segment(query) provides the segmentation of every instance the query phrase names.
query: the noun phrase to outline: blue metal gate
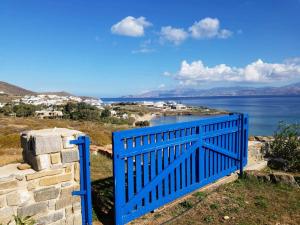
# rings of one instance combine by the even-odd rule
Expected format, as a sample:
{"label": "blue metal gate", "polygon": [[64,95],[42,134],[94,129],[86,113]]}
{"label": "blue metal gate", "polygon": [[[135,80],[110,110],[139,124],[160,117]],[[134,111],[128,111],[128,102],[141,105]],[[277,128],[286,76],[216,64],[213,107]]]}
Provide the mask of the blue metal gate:
{"label": "blue metal gate", "polygon": [[117,225],[126,223],[140,216],[203,186],[208,184],[237,170],[242,171],[247,162],[248,119],[248,115],[238,114],[229,114],[231,115],[218,116],[206,118],[196,121],[122,131],[113,132],[113,156],[114,178],[115,214],[115,222]]}

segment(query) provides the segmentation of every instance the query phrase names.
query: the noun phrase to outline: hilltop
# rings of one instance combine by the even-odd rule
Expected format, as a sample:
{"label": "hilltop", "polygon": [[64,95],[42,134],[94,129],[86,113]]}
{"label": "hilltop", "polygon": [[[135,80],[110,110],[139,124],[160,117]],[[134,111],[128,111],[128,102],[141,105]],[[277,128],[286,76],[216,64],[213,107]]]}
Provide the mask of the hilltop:
{"label": "hilltop", "polygon": [[37,94],[37,93],[20,87],[12,84],[10,84],[6,82],[0,81],[0,92],[2,92],[7,95],[12,96],[20,96],[29,95],[33,95]]}
{"label": "hilltop", "polygon": [[0,81],[0,93],[8,96],[17,96],[34,95],[43,94],[48,95],[67,96],[75,96],[72,94],[64,91],[54,92],[36,92],[29,90],[23,88],[16,85],[11,84],[3,81]]}

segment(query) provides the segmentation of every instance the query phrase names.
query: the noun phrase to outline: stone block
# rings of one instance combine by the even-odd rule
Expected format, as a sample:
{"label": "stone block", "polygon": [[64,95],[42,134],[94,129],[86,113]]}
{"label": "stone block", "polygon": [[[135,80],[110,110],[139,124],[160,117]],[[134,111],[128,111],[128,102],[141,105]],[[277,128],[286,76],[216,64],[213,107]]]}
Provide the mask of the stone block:
{"label": "stone block", "polygon": [[79,154],[78,150],[74,149],[72,150],[65,150],[61,152],[62,156],[62,162],[64,163],[68,163],[75,162],[79,161]]}
{"label": "stone block", "polygon": [[50,168],[51,164],[50,163],[49,155],[47,154],[43,154],[45,155],[39,155],[35,157],[36,163],[36,168],[33,168],[38,171],[39,171]]}
{"label": "stone block", "polygon": [[75,163],[74,164],[74,180],[78,182],[80,181],[80,166],[78,162],[77,162]]}
{"label": "stone block", "polygon": [[26,170],[31,168],[31,166],[30,165],[26,163],[21,163],[23,164],[20,164],[16,167],[20,170]]}
{"label": "stone block", "polygon": [[59,199],[56,203],[55,208],[57,210],[64,208],[66,208],[68,206],[72,206],[72,197],[67,197]]}
{"label": "stone block", "polygon": [[64,182],[70,181],[72,179],[72,175],[70,172],[69,174],[65,174],[53,176],[41,178],[39,184],[42,186],[48,186],[53,185]]}
{"label": "stone block", "polygon": [[63,136],[62,140],[63,144],[63,148],[66,149],[68,149],[76,147],[76,145],[72,144],[70,144],[71,139],[72,140],[75,140],[75,138],[72,134],[72,136]]}
{"label": "stone block", "polygon": [[48,187],[50,188],[45,188],[38,190],[34,191],[34,199],[37,203],[38,202],[44,201],[57,198],[59,194],[59,189],[54,187]]}
{"label": "stone block", "polygon": [[9,207],[5,207],[7,208],[0,209],[0,224],[8,224],[12,218],[14,214],[13,209]]}
{"label": "stone block", "polygon": [[65,215],[67,219],[69,216],[72,216],[73,212],[72,206],[69,206],[65,208]]}
{"label": "stone block", "polygon": [[75,214],[74,217],[73,224],[76,225],[82,225],[82,219],[81,214]]}
{"label": "stone block", "polygon": [[17,180],[16,180],[13,178],[10,178],[6,179],[0,180],[0,190],[12,189],[17,188],[18,184]]}
{"label": "stone block", "polygon": [[33,149],[32,149],[35,155],[39,155],[44,154],[57,152],[61,151],[62,147],[62,140],[61,136],[57,135],[37,135],[33,137]]}
{"label": "stone block", "polygon": [[56,164],[61,163],[61,158],[60,153],[53,153],[49,156],[51,157],[51,162],[52,164]]}
{"label": "stone block", "polygon": [[0,209],[6,206],[6,200],[5,196],[0,196]]}
{"label": "stone block", "polygon": [[64,198],[73,196],[72,195],[73,190],[74,192],[74,186],[69,186],[71,187],[62,188],[61,191],[60,198]]}
{"label": "stone block", "polygon": [[62,169],[58,169],[56,170],[52,170],[42,171],[35,173],[26,175],[26,179],[29,181],[30,180],[32,180],[48,176],[51,176],[60,174],[64,171]]}
{"label": "stone block", "polygon": [[47,211],[47,203],[45,202],[38,202],[40,203],[36,203],[24,206],[17,209],[17,215],[21,217],[32,216],[37,214],[42,213]]}
{"label": "stone block", "polygon": [[48,224],[53,223],[60,220],[64,218],[64,212],[62,211],[58,211],[60,212],[55,212],[47,215],[45,216],[39,217],[41,218],[36,219],[36,223],[40,225],[44,225]]}
{"label": "stone block", "polygon": [[74,213],[81,210],[81,203],[80,202],[77,202],[73,203],[72,207],[73,213]]}
{"label": "stone block", "polygon": [[7,200],[7,205],[10,206],[19,206],[17,205],[21,204],[20,194],[17,192],[13,192],[9,194],[8,194],[6,198]]}

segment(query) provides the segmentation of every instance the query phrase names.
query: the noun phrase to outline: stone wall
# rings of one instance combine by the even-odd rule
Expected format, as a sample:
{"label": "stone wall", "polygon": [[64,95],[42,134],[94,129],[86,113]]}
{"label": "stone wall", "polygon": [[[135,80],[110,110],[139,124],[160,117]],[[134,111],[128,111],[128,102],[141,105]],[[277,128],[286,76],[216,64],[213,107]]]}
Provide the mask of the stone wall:
{"label": "stone wall", "polygon": [[83,134],[78,131],[59,128],[54,129],[48,129],[25,132],[21,134],[21,142],[23,150],[23,156],[25,163],[19,164],[11,164],[0,168],[0,224],[14,224],[14,215],[23,218],[29,216],[38,224],[55,224],[72,225],[81,224],[81,212],[80,197],[71,196],[72,190],[79,190],[79,155],[77,146],[69,144],[69,141]]}

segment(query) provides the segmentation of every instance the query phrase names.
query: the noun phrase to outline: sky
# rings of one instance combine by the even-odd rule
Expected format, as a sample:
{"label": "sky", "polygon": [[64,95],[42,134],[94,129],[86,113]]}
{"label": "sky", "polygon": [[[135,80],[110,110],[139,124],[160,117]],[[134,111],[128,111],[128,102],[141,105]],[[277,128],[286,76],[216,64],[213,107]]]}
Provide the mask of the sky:
{"label": "sky", "polygon": [[90,95],[102,97],[115,97],[131,94],[138,94],[152,90],[182,88],[207,88],[221,86],[278,86],[300,81],[300,0],[212,0],[208,1],[188,0],[125,0],[42,0],[2,0],[0,4],[0,80],[15,84],[34,91],[59,91],[63,90],[80,95]]}

